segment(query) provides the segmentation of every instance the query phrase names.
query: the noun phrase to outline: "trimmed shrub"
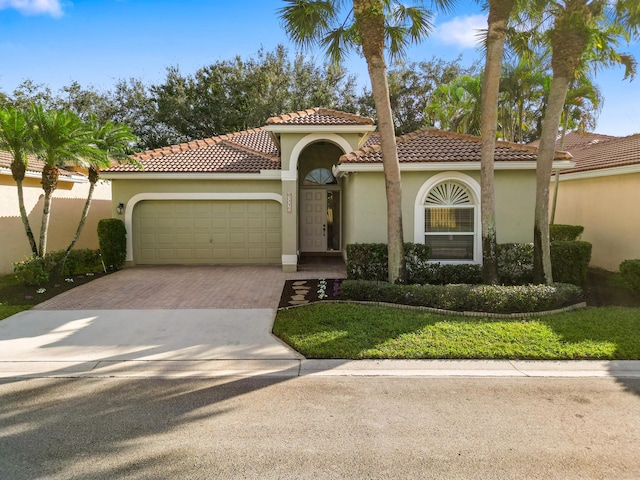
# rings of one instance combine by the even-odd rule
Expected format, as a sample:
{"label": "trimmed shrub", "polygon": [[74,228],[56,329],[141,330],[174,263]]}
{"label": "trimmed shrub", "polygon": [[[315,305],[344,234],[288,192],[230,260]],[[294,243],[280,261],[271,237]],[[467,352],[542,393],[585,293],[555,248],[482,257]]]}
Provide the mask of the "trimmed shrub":
{"label": "trimmed shrub", "polygon": [[551,244],[551,257],[553,277],[554,281],[562,283],[569,283],[580,286],[584,285],[587,280],[588,266],[591,258],[592,244],[588,242],[580,241],[558,241]]}
{"label": "trimmed shrub", "polygon": [[20,262],[13,263],[14,271],[18,280],[25,285],[30,286],[39,286],[48,281],[55,266],[55,261],[49,254],[45,257],[30,257]]}
{"label": "trimmed shrub", "polygon": [[411,283],[423,285],[428,284],[438,285],[453,284],[474,284],[481,283],[481,266],[474,264],[453,264],[427,263],[420,272],[414,276]]}
{"label": "trimmed shrub", "polygon": [[508,243],[506,244],[499,244],[497,249],[498,267],[498,271],[500,282],[505,285],[521,285],[533,283],[533,250],[534,248],[532,243]]}
{"label": "trimmed shrub", "polygon": [[640,295],[640,259],[630,259],[622,262],[619,267],[621,275],[624,281],[629,288],[636,294]]}
{"label": "trimmed shrub", "polygon": [[30,257],[21,262],[14,263],[14,272],[19,281],[28,286],[38,286],[48,281],[53,277],[63,277],[96,272],[102,270],[100,255],[99,251],[89,249],[71,250],[64,269],[61,264],[66,252],[65,250],[61,250],[48,253],[44,258],[40,257]]}
{"label": "trimmed shrub", "polygon": [[429,307],[457,311],[472,311],[490,313],[520,313],[550,310],[577,303],[581,299],[582,291],[579,287],[569,284],[537,285],[504,286],[484,285],[391,285],[387,283],[379,282],[344,280],[341,284],[341,298],[349,300],[369,301]]}
{"label": "trimmed shrub", "polygon": [[[346,265],[348,279],[359,280],[387,281],[388,277],[388,254],[387,245],[382,243],[368,243],[366,244],[351,244],[347,245],[347,260]],[[406,264],[407,278],[407,283],[416,283],[415,277],[420,275],[428,263],[430,248],[422,244],[404,243],[404,256]]]}
{"label": "trimmed shrub", "polygon": [[123,221],[115,218],[108,218],[99,220],[97,229],[100,248],[105,265],[109,269],[118,270],[122,268],[126,259],[126,229]]}
{"label": "trimmed shrub", "polygon": [[584,226],[574,225],[552,224],[550,226],[549,224],[550,240],[552,243],[558,241],[578,241],[584,230]]}

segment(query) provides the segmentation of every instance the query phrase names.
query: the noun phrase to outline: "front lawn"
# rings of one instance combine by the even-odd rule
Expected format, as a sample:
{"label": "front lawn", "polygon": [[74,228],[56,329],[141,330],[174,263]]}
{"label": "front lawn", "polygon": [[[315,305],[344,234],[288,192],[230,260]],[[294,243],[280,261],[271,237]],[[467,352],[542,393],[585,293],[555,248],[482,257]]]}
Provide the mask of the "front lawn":
{"label": "front lawn", "polygon": [[437,315],[421,311],[341,303],[322,303],[278,312],[272,332],[308,358],[373,359],[391,358],[398,359],[442,358],[447,359],[524,359],[550,360],[573,359],[640,359],[640,308],[610,307],[591,308],[549,316],[503,320]]}

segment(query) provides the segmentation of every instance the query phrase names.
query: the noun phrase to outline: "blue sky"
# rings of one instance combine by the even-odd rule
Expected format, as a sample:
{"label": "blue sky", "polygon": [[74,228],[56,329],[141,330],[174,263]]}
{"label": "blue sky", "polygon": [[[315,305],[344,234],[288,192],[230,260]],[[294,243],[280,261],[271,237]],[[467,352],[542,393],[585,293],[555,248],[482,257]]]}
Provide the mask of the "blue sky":
{"label": "blue sky", "polygon": [[[203,66],[239,55],[246,58],[255,55],[260,47],[270,50],[282,43],[295,52],[281,26],[276,12],[284,3],[279,0],[68,0],[0,0],[0,90],[10,92],[23,80],[28,78],[56,90],[74,80],[84,85],[109,90],[118,79],[133,77],[151,83],[162,81],[167,66],[178,66],[183,73],[191,73]],[[429,39],[409,51],[408,60],[427,60],[434,56],[452,60],[462,55],[464,63],[469,64],[482,57],[474,43],[475,30],[487,24],[475,2],[458,2],[460,6],[450,15],[437,15],[435,30]],[[620,68],[599,72],[595,82],[601,87],[605,101],[596,132],[613,135],[628,135],[640,132],[640,77],[632,82],[622,81],[623,73]],[[357,75],[362,85],[369,84],[364,61],[354,56],[347,64],[348,71]],[[640,57],[640,43],[636,42],[623,50]],[[322,60],[321,51],[304,53]]]}

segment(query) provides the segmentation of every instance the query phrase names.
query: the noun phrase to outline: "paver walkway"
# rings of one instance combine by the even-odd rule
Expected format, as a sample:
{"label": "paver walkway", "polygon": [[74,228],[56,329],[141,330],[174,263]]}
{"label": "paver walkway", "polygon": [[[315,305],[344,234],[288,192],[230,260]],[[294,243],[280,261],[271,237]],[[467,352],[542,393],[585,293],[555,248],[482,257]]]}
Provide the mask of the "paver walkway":
{"label": "paver walkway", "polygon": [[127,268],[68,291],[38,305],[35,310],[138,309],[228,309],[277,308],[285,280],[292,279],[325,278],[344,278],[346,274],[344,264],[329,262],[325,265],[315,265],[313,269],[284,274],[279,266],[142,266]]}

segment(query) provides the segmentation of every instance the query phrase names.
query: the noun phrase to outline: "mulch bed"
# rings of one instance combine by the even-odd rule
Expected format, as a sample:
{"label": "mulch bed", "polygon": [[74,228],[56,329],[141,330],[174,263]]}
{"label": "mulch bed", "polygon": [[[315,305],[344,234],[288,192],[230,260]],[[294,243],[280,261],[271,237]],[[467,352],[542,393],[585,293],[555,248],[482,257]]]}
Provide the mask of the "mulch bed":
{"label": "mulch bed", "polygon": [[319,301],[334,300],[339,297],[339,286],[343,279],[309,279],[307,280],[287,280],[285,283],[278,308],[285,308],[308,304]]}
{"label": "mulch bed", "polygon": [[111,273],[111,271],[107,272],[99,271],[99,272],[76,275],[69,277],[56,277],[38,287],[34,286],[27,286],[17,282],[6,283],[0,286],[0,303],[5,303],[9,305],[35,305],[54,297],[66,291],[89,282],[95,279],[103,277]]}

